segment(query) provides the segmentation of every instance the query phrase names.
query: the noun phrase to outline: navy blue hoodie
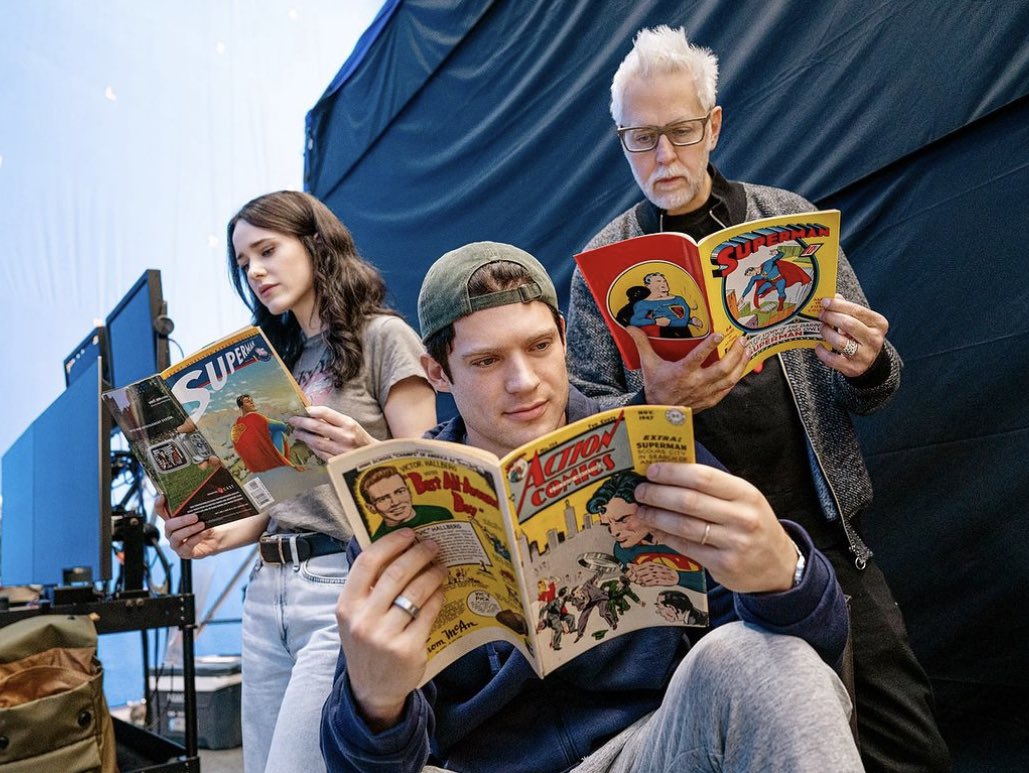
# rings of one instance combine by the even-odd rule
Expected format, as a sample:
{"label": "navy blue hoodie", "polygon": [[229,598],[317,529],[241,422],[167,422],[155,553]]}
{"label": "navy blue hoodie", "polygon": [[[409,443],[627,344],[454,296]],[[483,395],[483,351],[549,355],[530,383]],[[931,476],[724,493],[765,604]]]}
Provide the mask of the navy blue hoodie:
{"label": "navy blue hoodie", "polygon": [[[357,712],[347,676],[345,659],[341,651],[333,687],[322,714],[322,750],[330,773],[418,773],[428,761],[455,771],[553,773],[573,767],[620,731],[659,706],[672,675],[689,648],[681,627],[661,627],[629,633],[601,644],[541,680],[520,653],[507,643],[486,644],[467,654],[409,696],[399,725],[378,734],[371,732]],[[739,619],[776,633],[793,635],[808,641],[828,665],[839,667],[848,631],[845,601],[828,560],[817,551],[802,528],[786,520],[782,523],[807,559],[801,584],[785,593],[735,594],[708,578],[711,627]],[[566,417],[571,422],[599,412],[599,405],[572,387]],[[427,433],[429,437],[460,443],[467,441],[464,423],[459,416]],[[698,462],[723,468],[704,448],[697,447]],[[350,544],[351,561],[358,553],[356,542]]]}

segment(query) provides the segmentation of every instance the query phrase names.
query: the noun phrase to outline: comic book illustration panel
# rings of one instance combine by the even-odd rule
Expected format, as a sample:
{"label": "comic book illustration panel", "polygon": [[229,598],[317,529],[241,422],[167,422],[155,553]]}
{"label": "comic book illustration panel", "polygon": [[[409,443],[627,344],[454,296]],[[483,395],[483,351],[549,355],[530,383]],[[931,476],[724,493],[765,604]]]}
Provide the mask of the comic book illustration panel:
{"label": "comic book illustration panel", "polygon": [[173,369],[166,375],[172,390],[205,438],[207,447],[242,486],[261,510],[276,501],[286,500],[327,480],[323,461],[293,435],[288,418],[306,413],[304,401],[292,380],[261,335],[257,333],[233,342]]}
{"label": "comic book illustration panel", "polygon": [[153,377],[125,387],[105,392],[103,399],[145,472],[167,499],[169,510],[175,514],[215,472],[206,455],[201,457],[196,453],[193,439],[197,434],[187,416],[159,377]]}
{"label": "comic book illustration panel", "polygon": [[571,425],[544,444],[505,457],[504,464],[513,505],[518,513],[516,540],[526,582],[535,592],[529,619],[540,635],[540,657],[547,670],[575,656],[599,640],[653,625],[703,625],[707,623],[706,580],[701,566],[657,542],[635,517],[635,490],[650,463],[657,461],[695,461],[690,411],[671,406],[643,406],[610,411]]}
{"label": "comic book illustration panel", "polygon": [[655,625],[704,625],[708,624],[705,574],[696,562],[655,541],[635,517],[634,487],[643,479],[634,469],[622,471],[583,492],[584,496],[569,498],[565,506],[566,530],[549,532],[545,545],[529,544],[525,574],[537,590],[530,617],[540,635],[540,658],[548,671],[605,639]]}
{"label": "comic book illustration panel", "polygon": [[638,327],[650,337],[663,338],[701,338],[711,333],[711,323],[702,289],[694,278],[685,269],[671,262],[660,260],[647,260],[632,266],[616,277],[608,291],[607,301],[610,314],[622,327]]}
{"label": "comic book illustration panel", "polygon": [[429,642],[430,655],[442,651],[444,645],[475,634],[484,627],[503,627],[528,647],[529,643],[512,553],[500,509],[500,501],[495,481],[487,470],[443,456],[424,452],[416,456],[401,454],[344,472],[343,481],[360,510],[361,523],[371,542],[399,528],[413,528],[421,539],[432,539],[439,547],[439,559],[448,569],[444,606],[435,623]]}
{"label": "comic book illustration panel", "polygon": [[816,317],[821,310],[821,299],[834,295],[839,238],[840,214],[836,209],[776,217],[743,224],[719,233],[707,257],[708,261],[715,269],[708,279],[709,289],[722,298],[722,309],[733,326],[746,333],[765,331],[792,321],[801,315]]}

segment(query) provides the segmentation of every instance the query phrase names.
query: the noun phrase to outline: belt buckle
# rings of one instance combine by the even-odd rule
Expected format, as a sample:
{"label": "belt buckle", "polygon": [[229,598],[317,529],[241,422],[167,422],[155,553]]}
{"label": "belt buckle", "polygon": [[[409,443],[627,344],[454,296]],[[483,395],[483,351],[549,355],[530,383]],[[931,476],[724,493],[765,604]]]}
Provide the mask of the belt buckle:
{"label": "belt buckle", "polygon": [[283,565],[292,564],[295,568],[299,568],[299,564],[314,556],[316,552],[309,535],[302,533],[291,533],[287,534],[265,535],[260,538],[261,547],[267,546],[271,557],[267,556],[265,550],[261,550],[262,559],[270,563],[277,563]]}
{"label": "belt buckle", "polygon": [[283,542],[287,542],[289,549],[289,559],[283,561],[284,564],[288,562],[292,564],[294,570],[298,570],[301,560],[298,548],[298,539],[300,535],[292,532],[287,539],[280,541],[280,554],[282,550],[281,546]]}
{"label": "belt buckle", "polygon": [[260,545],[260,554],[263,561],[267,563],[278,564],[285,564],[291,562],[290,546],[281,535],[262,535],[259,541]]}

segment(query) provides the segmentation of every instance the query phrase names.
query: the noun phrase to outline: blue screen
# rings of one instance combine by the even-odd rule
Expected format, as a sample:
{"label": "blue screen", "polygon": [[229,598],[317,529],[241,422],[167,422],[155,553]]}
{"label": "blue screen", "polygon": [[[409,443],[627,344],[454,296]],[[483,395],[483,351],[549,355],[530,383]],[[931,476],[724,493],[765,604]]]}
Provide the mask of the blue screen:
{"label": "blue screen", "polygon": [[[91,366],[93,362],[99,357],[104,365],[109,365],[110,359],[106,352],[106,337],[104,328],[98,326],[88,335],[64,361],[65,377],[65,385],[69,384],[76,379]],[[109,384],[111,380],[109,373],[104,372],[103,376]]]}
{"label": "blue screen", "polygon": [[0,524],[0,584],[17,585],[30,583],[33,575],[33,546],[34,538],[32,520],[34,513],[33,449],[34,429],[31,425],[5,453],[2,460],[2,489],[3,509]]}
{"label": "blue screen", "polygon": [[151,277],[160,276],[156,271],[148,271],[134,286],[106,320],[109,350],[111,359],[111,378],[113,387],[121,387],[152,375],[161,369],[157,353],[158,344],[153,322],[157,312],[152,305]]}
{"label": "blue screen", "polygon": [[95,361],[43,412],[3,456],[3,516],[0,525],[0,579],[5,585],[38,584],[62,584],[62,569],[77,566],[91,567],[94,581],[110,579],[110,523],[109,446],[107,424],[101,413],[99,359]]}

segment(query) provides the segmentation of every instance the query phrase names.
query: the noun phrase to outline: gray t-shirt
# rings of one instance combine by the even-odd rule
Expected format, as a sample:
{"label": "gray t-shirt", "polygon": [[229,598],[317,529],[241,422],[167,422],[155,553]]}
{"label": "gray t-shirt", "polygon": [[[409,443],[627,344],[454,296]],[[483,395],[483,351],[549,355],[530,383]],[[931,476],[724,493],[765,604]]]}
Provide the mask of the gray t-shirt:
{"label": "gray t-shirt", "polygon": [[[358,421],[369,434],[380,441],[391,437],[383,409],[392,386],[410,376],[425,377],[419,358],[424,348],[414,330],[399,317],[380,315],[371,318],[366,325],[363,338],[364,364],[361,372],[339,389],[333,388],[331,372],[327,370],[329,352],[322,335],[308,339],[293,371],[295,378],[313,405],[325,405]],[[349,539],[351,533],[346,524],[338,498],[330,484],[326,483],[285,502],[281,502],[269,508],[270,521],[267,532],[317,531],[339,539]]]}

